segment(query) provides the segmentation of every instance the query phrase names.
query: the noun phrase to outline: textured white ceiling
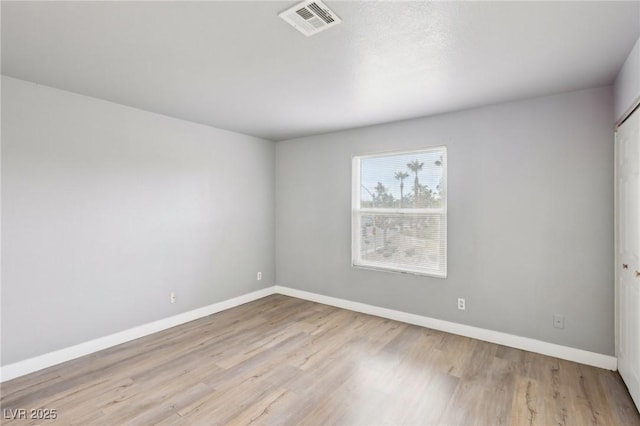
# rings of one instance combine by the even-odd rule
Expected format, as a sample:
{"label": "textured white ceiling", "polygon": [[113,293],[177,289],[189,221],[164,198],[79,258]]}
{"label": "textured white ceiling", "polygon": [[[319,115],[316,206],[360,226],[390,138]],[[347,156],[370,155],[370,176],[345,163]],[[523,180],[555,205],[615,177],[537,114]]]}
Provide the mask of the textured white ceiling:
{"label": "textured white ceiling", "polygon": [[516,99],[611,84],[640,33],[640,2],[409,2],[325,1],[345,22],[308,39],[276,16],[296,2],[1,2],[2,74],[220,128],[276,140],[439,113]]}

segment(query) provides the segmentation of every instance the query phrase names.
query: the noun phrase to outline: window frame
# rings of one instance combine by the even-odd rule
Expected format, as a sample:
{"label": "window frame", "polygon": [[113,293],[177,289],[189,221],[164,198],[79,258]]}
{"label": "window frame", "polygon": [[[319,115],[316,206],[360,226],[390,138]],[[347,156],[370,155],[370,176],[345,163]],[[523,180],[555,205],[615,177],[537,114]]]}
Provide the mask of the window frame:
{"label": "window frame", "polygon": [[[447,218],[448,194],[448,186],[447,171],[448,167],[447,148],[444,144],[419,149],[390,151],[358,155],[352,157],[352,246],[352,267],[357,268],[396,273],[410,274],[437,278],[446,279],[448,271],[448,222]],[[430,152],[442,152],[443,163],[442,168],[443,184],[445,196],[441,208],[381,208],[361,207],[362,188],[361,179],[361,160],[369,158],[386,157],[415,154],[422,154]],[[361,259],[361,244],[362,240],[361,229],[362,217],[368,214],[389,214],[401,216],[422,215],[440,215],[443,222],[442,242],[444,259],[442,271],[436,271],[425,268],[412,268],[411,266],[388,262],[379,262]]]}

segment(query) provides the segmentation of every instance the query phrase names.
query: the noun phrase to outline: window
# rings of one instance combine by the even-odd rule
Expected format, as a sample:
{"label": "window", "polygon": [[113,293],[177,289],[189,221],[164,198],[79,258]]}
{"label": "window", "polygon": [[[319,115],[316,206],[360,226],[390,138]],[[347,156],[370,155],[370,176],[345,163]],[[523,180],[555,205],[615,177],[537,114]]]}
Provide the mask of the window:
{"label": "window", "polygon": [[353,158],[352,219],[352,258],[353,266],[426,275],[445,278],[447,273],[446,248],[446,220],[447,214],[446,185],[446,147],[435,147],[416,151],[400,152],[359,156]]}

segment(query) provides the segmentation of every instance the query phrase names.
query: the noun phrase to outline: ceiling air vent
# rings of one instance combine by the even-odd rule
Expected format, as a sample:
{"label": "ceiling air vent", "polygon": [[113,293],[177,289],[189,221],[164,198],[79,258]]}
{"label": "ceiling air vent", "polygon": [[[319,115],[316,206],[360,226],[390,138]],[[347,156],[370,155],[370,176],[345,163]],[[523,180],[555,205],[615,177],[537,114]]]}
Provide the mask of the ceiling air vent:
{"label": "ceiling air vent", "polygon": [[342,22],[343,21],[320,0],[307,0],[294,6],[279,14],[280,17],[306,36],[309,36],[325,30]]}

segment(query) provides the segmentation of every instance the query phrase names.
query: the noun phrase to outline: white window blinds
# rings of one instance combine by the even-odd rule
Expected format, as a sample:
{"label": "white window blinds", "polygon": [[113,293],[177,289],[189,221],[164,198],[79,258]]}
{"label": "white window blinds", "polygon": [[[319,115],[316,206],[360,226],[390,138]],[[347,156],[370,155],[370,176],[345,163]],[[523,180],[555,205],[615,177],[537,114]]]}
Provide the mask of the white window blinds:
{"label": "white window blinds", "polygon": [[429,275],[446,278],[446,228],[446,147],[436,147],[417,151],[388,153],[353,157],[352,246],[353,266]]}

